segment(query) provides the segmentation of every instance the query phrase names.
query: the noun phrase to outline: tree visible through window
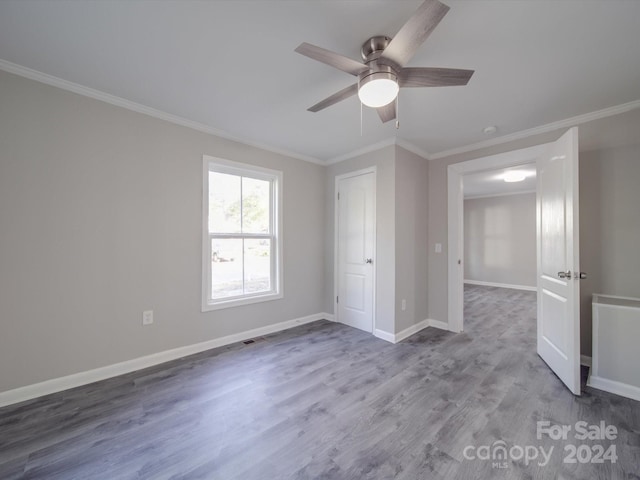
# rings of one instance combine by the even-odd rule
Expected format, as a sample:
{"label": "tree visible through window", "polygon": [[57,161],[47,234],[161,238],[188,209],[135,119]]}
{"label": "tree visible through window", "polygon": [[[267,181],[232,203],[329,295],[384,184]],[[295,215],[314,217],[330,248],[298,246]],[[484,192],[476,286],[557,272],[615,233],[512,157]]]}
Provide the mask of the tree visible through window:
{"label": "tree visible through window", "polygon": [[279,173],[228,162],[218,163],[209,160],[207,170],[208,178],[206,183],[207,197],[207,232],[208,252],[205,261],[207,265],[207,305],[226,304],[235,300],[255,299],[260,300],[265,296],[278,295],[279,289],[278,200]]}

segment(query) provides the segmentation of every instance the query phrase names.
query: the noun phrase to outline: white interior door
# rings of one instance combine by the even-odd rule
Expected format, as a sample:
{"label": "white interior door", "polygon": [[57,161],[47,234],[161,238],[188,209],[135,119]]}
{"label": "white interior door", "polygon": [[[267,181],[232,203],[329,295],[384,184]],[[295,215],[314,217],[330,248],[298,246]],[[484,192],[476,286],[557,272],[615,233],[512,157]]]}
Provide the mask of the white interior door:
{"label": "white interior door", "polygon": [[580,325],[579,292],[578,179],[578,128],[572,128],[550,146],[548,152],[538,159],[537,215],[538,281],[537,350],[539,355],[575,395],[580,395]]}
{"label": "white interior door", "polygon": [[337,183],[338,189],[338,224],[337,235],[338,241],[337,268],[338,272],[337,279],[337,321],[369,332],[373,332],[374,248],[375,222],[375,173],[372,172],[340,179]]}

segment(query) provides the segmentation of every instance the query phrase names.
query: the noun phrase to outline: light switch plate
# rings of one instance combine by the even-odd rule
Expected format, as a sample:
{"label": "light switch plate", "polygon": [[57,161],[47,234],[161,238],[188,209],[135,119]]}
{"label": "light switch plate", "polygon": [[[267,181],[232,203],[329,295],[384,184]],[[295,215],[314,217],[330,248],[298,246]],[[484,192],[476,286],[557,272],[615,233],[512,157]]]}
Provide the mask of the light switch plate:
{"label": "light switch plate", "polygon": [[146,325],[150,325],[153,324],[153,312],[152,310],[148,310],[143,312],[142,319],[142,324],[146,326]]}

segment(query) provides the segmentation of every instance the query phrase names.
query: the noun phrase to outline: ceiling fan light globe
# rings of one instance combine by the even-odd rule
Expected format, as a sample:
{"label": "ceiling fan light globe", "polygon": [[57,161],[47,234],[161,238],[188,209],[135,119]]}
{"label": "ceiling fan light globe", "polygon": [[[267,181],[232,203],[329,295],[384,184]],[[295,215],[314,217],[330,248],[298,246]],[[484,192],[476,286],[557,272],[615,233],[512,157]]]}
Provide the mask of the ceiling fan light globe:
{"label": "ceiling fan light globe", "polygon": [[[360,101],[366,106],[373,108],[381,107],[387,105],[396,99],[399,91],[399,85],[395,80],[385,75],[381,78],[372,78],[366,82],[361,84],[358,93]],[[368,78],[372,77],[376,74],[369,76]]]}
{"label": "ceiling fan light globe", "polygon": [[510,183],[524,181],[527,176],[525,172],[515,171],[509,171],[504,174],[503,179],[505,182]]}

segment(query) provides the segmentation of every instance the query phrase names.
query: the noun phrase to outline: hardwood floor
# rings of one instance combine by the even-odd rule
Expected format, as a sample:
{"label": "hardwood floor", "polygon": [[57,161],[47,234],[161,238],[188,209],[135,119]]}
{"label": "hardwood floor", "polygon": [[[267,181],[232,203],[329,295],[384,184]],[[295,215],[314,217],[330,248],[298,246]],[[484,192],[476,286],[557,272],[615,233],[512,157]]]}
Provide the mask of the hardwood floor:
{"label": "hardwood floor", "polygon": [[[235,344],[123,376],[0,409],[0,479],[261,479],[464,479],[477,478],[640,479],[640,403],[585,387],[581,397],[572,396],[535,353],[535,293],[470,285],[466,290],[465,332],[458,335],[429,327],[396,346],[344,325],[323,321],[276,334],[250,345]],[[616,446],[617,463],[563,463],[568,444],[583,445],[582,455],[591,454],[592,445]],[[603,421],[619,430],[616,440],[580,441],[574,438],[575,422],[583,420],[592,425]],[[573,427],[566,441],[536,437],[537,420]],[[502,440],[512,455],[504,463],[468,457],[484,455],[481,447]],[[547,466],[541,466],[542,456],[526,462],[516,447],[529,448],[529,454],[554,447]]]}

